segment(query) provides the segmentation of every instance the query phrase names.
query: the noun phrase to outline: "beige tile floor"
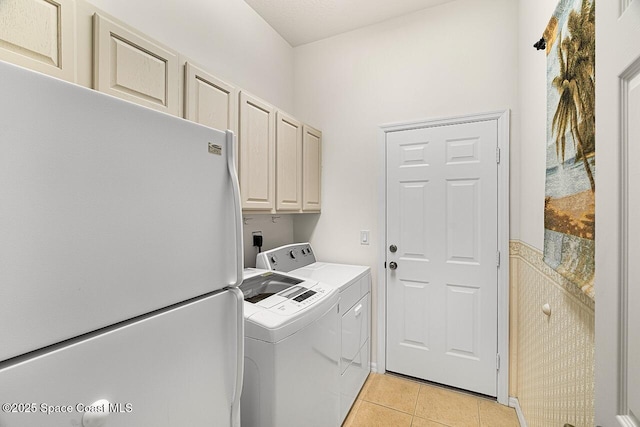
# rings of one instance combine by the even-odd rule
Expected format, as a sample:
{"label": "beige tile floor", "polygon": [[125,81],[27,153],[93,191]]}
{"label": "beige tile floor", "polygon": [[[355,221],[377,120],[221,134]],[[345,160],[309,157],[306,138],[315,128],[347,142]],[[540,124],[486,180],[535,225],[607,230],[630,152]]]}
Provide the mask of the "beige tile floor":
{"label": "beige tile floor", "polygon": [[514,409],[501,405],[489,399],[448,389],[390,374],[381,374],[371,373],[346,419],[342,427],[440,427],[444,426],[455,427],[520,427]]}

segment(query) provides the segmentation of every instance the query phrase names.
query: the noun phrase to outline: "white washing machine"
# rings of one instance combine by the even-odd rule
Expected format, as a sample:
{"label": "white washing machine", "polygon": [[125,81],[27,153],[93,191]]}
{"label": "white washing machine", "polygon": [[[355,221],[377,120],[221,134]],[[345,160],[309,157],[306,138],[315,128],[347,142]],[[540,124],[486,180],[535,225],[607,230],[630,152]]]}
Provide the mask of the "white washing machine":
{"label": "white washing machine", "polygon": [[245,363],[244,384],[241,399],[241,421],[243,427],[293,427],[306,426],[331,427],[340,425],[339,392],[339,337],[338,291],[333,287],[314,280],[298,278],[272,271],[245,269],[243,283],[240,287],[244,295],[245,335]]}
{"label": "white washing machine", "polygon": [[343,422],[370,372],[370,299],[371,280],[370,267],[363,266],[318,262],[309,243],[298,243],[284,246],[257,254],[256,264],[258,268],[286,272],[290,275],[332,285],[339,290],[340,336],[340,372],[339,376],[340,390],[340,422]]}

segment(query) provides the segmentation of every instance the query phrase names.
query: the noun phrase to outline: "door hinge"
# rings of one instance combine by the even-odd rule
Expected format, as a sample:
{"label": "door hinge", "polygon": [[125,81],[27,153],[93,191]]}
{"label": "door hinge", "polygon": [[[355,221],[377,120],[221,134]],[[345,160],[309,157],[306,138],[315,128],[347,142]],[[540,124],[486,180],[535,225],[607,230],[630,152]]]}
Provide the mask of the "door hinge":
{"label": "door hinge", "polygon": [[500,251],[497,251],[496,256],[496,266],[499,267],[500,267],[501,261],[501,255]]}
{"label": "door hinge", "polygon": [[500,369],[500,354],[497,354],[496,357],[496,370],[499,371]]}
{"label": "door hinge", "polygon": [[499,147],[496,147],[496,161],[499,165],[500,161],[500,157],[501,151]]}

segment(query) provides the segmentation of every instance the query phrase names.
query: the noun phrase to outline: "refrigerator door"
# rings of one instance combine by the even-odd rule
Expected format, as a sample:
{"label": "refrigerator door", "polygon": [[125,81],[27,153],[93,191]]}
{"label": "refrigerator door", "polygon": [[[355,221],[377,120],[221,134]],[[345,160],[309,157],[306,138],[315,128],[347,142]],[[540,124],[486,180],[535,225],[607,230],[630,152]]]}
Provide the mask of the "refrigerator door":
{"label": "refrigerator door", "polygon": [[[0,402],[9,404],[0,414],[0,426],[7,427],[74,426],[102,425],[88,423],[86,419],[106,416],[106,427],[140,426],[168,427],[173,426],[229,426],[232,422],[231,414],[236,378],[238,341],[243,341],[239,330],[237,297],[230,290],[218,293],[127,325],[10,365],[0,369]],[[105,414],[93,403],[104,399],[109,402],[111,411]]]}
{"label": "refrigerator door", "polygon": [[233,136],[71,84],[0,62],[0,239],[0,338],[0,361],[240,282],[241,278],[241,216],[235,171],[231,165]]}

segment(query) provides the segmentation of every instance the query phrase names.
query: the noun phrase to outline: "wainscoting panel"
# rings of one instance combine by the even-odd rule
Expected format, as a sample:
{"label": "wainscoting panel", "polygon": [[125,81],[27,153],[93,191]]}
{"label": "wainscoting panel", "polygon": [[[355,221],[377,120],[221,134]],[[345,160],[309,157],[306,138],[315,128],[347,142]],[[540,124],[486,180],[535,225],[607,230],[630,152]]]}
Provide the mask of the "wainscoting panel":
{"label": "wainscoting panel", "polygon": [[[529,427],[562,426],[566,423],[579,427],[590,427],[594,425],[594,302],[577,287],[563,278],[544,263],[540,251],[520,241],[510,241],[511,290],[511,367],[510,395],[517,397]],[[544,304],[549,304],[551,313],[547,316],[542,309]]]}

